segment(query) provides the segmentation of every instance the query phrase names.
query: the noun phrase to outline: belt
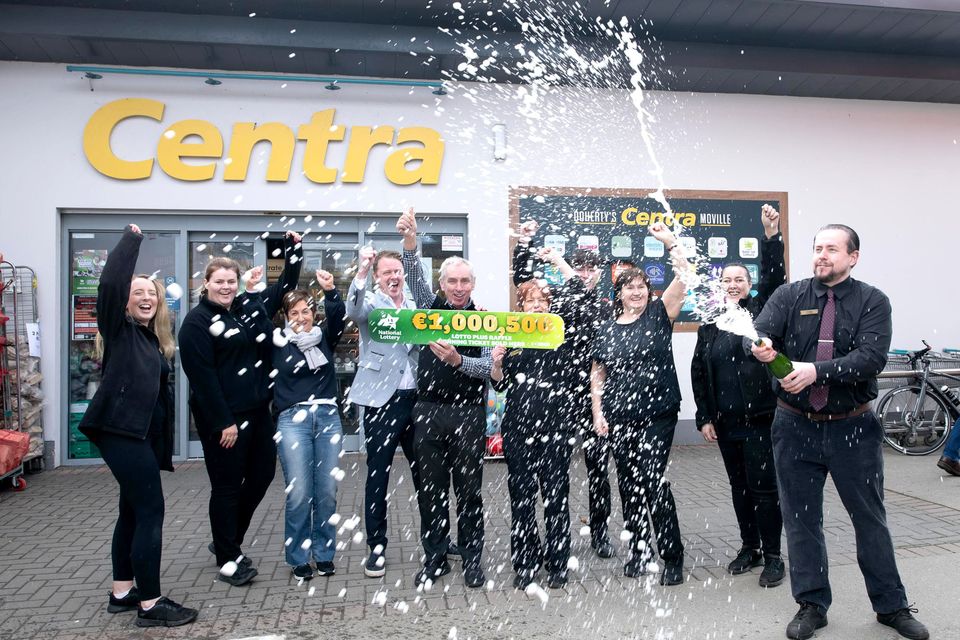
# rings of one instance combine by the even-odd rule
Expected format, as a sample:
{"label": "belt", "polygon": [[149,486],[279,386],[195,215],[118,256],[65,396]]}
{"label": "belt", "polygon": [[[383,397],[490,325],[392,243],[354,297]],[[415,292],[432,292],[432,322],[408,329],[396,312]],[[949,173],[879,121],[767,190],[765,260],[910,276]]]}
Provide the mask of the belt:
{"label": "belt", "polygon": [[802,411],[780,399],[777,399],[777,406],[787,412],[805,417],[810,420],[819,422],[826,421],[833,421],[845,419],[858,416],[870,411],[871,408],[869,403],[862,404],[850,411],[844,413],[834,414],[825,414]]}

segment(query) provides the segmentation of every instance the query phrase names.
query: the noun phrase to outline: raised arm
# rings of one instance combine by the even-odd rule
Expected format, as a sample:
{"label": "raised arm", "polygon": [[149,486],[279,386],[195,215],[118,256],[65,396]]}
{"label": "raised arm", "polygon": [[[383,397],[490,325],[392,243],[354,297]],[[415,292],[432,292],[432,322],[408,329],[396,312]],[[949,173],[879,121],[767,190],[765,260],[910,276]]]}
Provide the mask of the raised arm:
{"label": "raised arm", "polygon": [[126,320],[126,308],[130,293],[131,282],[135,271],[140,247],[143,236],[138,226],[130,224],[126,227],[121,238],[113,249],[109,252],[106,263],[100,276],[96,306],[98,330],[104,339],[108,339],[116,333]]}
{"label": "raised arm", "polygon": [[674,272],[674,278],[664,292],[661,299],[671,322],[676,320],[683,305],[686,292],[686,284],[683,279],[691,269],[687,259],[682,253],[682,249],[672,231],[663,223],[655,223],[649,226],[649,231],[655,238],[663,243],[670,256]]}
{"label": "raised arm", "polygon": [[512,276],[514,285],[517,286],[534,278],[534,254],[531,248],[531,242],[540,225],[534,220],[529,220],[520,225],[520,233],[513,254],[513,271]]}
{"label": "raised arm", "polygon": [[783,238],[780,233],[779,212],[768,203],[762,206],[761,217],[764,228],[765,237],[761,244],[761,253],[760,276],[757,286],[757,301],[762,306],[767,301],[774,291],[786,281]]}
{"label": "raised arm", "polygon": [[406,276],[406,282],[412,293],[418,308],[431,308],[437,296],[431,289],[424,273],[417,248],[417,242],[416,238],[417,226],[414,209],[408,207],[401,216],[397,224],[398,232],[403,236],[403,249],[402,262]]}
{"label": "raised arm", "polygon": [[315,276],[318,283],[324,291],[324,307],[326,322],[324,337],[329,347],[333,352],[342,335],[345,327],[345,305],[336,288],[333,275],[325,270],[317,270]]}
{"label": "raised arm", "polygon": [[301,236],[295,232],[287,231],[284,237],[284,254],[285,260],[284,269],[277,281],[262,290],[261,299],[269,318],[272,318],[281,309],[283,296],[288,292],[297,289],[302,268],[303,254]]}
{"label": "raised arm", "polygon": [[367,279],[373,261],[376,256],[376,252],[370,245],[360,248],[359,255],[359,264],[357,273],[351,282],[348,292],[345,311],[347,317],[357,323],[365,323],[374,306],[367,301]]}

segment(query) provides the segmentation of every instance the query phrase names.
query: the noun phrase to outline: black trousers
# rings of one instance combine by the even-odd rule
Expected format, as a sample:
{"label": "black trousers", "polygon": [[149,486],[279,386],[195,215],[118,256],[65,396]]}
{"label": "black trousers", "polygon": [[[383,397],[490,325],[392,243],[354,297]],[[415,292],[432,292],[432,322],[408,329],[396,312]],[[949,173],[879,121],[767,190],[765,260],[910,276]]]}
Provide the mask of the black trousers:
{"label": "black trousers", "polygon": [[[508,470],[508,486],[511,510],[511,555],[514,572],[532,575],[544,564],[549,573],[566,573],[570,550],[569,483],[569,464],[572,448],[569,434],[553,433],[538,433],[514,429],[503,432],[503,447]],[[542,495],[544,504],[545,548],[541,543],[536,511],[538,495]]]}
{"label": "black trousers", "polygon": [[765,556],[779,556],[781,551],[781,538],[783,523],[780,508],[773,451],[769,428],[757,427],[756,432],[745,438],[730,439],[720,438],[718,444],[730,484],[733,505],[738,522],[743,547],[751,549],[761,549]]}
{"label": "black trousers", "polygon": [[588,487],[589,524],[591,532],[591,538],[594,545],[608,538],[608,525],[611,514],[611,489],[608,475],[609,461],[611,450],[609,438],[605,436],[598,436],[593,429],[589,393],[583,398],[577,397],[562,409],[567,414],[564,423],[567,428],[578,431],[581,435]]}
{"label": "black trousers", "polygon": [[484,543],[484,533],[482,492],[482,473],[485,448],[485,412],[483,406],[457,406],[418,401],[415,406],[415,447],[416,463],[420,470],[421,487],[418,496],[425,564],[434,566],[445,561],[449,539],[449,489],[452,477],[453,489],[457,500],[458,544],[464,565],[479,565]]}
{"label": "black trousers", "polygon": [[882,426],[873,412],[842,420],[816,422],[778,408],[772,425],[772,436],[790,564],[791,589],[796,602],[811,602],[825,612],[833,601],[828,575],[829,564],[823,530],[823,488],[828,472],[854,527],[858,561],[874,611],[887,614],[907,606],[908,601],[896,565],[893,543],[887,526],[883,497]]}
{"label": "black trousers", "polygon": [[160,475],[159,458],[151,441],[107,433],[98,436],[96,443],[105,461],[120,486],[118,519],[115,526],[112,543],[113,581],[136,581],[142,601],[161,597],[160,576],[163,519],[165,507]]}
{"label": "black trousers", "polygon": [[273,438],[276,428],[268,409],[264,407],[252,411],[234,414],[238,427],[246,422],[244,429],[239,429],[237,442],[231,449],[220,446],[220,433],[202,422],[203,418],[194,413],[205,457],[205,464],[211,484],[211,494],[209,504],[209,516],[218,565],[237,560],[243,553],[241,548],[254,513],[274,478],[276,467],[276,444]]}
{"label": "black trousers", "polygon": [[675,412],[646,421],[634,421],[612,425],[611,432],[613,453],[617,466],[619,487],[626,529],[633,534],[632,550],[648,557],[652,555],[651,538],[648,522],[652,522],[659,555],[667,563],[680,563],[683,559],[683,549],[675,503],[669,482],[664,480],[677,419]]}
{"label": "black trousers", "polygon": [[420,476],[414,453],[414,422],[413,411],[416,401],[416,390],[398,390],[381,408],[364,407],[364,426],[367,461],[367,471],[365,487],[365,522],[368,546],[373,549],[379,545],[386,547],[388,541],[387,532],[387,500],[390,472],[398,444],[410,466],[414,487],[419,493],[420,485]]}

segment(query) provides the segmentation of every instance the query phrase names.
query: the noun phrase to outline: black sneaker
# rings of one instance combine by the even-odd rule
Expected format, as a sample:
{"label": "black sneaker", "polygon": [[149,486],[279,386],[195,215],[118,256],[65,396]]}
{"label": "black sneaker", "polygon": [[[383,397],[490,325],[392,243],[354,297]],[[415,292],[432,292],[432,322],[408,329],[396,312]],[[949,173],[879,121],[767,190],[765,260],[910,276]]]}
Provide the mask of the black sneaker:
{"label": "black sneaker", "polygon": [[140,627],[173,627],[192,623],[198,616],[198,610],[185,607],[165,597],[161,597],[150,609],[145,611],[138,607],[138,612],[135,624]]}
{"label": "black sneaker", "polygon": [[139,605],[140,597],[139,590],[135,586],[130,589],[127,595],[122,598],[118,598],[110,591],[109,601],[107,609],[108,613],[116,613],[137,610]]}
{"label": "black sneaker", "polygon": [[634,553],[624,567],[624,576],[630,578],[635,578],[643,576],[647,573],[647,562],[640,553]]}
{"label": "black sneaker", "polygon": [[364,569],[363,569],[365,576],[374,578],[385,576],[385,556],[381,553],[377,553],[372,550],[364,565]]}
{"label": "black sneaker", "polygon": [[335,574],[335,564],[331,561],[324,561],[320,562],[316,562],[317,575],[322,576],[330,576]]}
{"label": "black sneaker", "polygon": [[785,566],[783,560],[778,556],[771,556],[765,560],[764,568],[759,579],[759,585],[764,588],[776,587],[782,583],[785,577]]}
{"label": "black sneaker", "polygon": [[613,557],[615,550],[608,537],[605,536],[594,540],[591,545],[598,557],[606,559]]}
{"label": "black sneaker", "polygon": [[683,561],[682,559],[677,562],[665,562],[664,569],[660,576],[660,584],[664,586],[674,586],[682,584],[684,580],[683,575]]}
{"label": "black sneaker", "polygon": [[820,612],[819,608],[814,604],[807,602],[802,602],[799,610],[786,628],[786,637],[795,640],[805,640],[811,638],[814,634],[816,630],[827,626],[828,622],[826,614]]}
{"label": "black sneaker", "polygon": [[561,571],[559,572],[552,572],[549,574],[547,584],[550,589],[557,589],[564,588],[568,582],[567,571]]}
{"label": "black sneaker", "polygon": [[[242,555],[240,560],[236,563],[240,565],[244,565],[252,567],[253,563],[252,559],[245,555]],[[213,542],[210,542],[207,546],[208,551],[215,556],[216,552],[215,546]]]}
{"label": "black sneaker", "polygon": [[236,570],[230,575],[225,575],[222,567],[220,573],[218,573],[218,579],[233,586],[242,586],[251,582],[258,573],[257,569],[241,563],[236,565]]}
{"label": "black sneaker", "polygon": [[419,570],[415,576],[415,585],[425,584],[428,580],[434,582],[441,577],[450,573],[451,569],[450,563],[445,560],[440,565],[425,565]]}
{"label": "black sneaker", "polygon": [[309,580],[314,577],[314,571],[310,564],[306,562],[306,564],[299,565],[292,568],[292,572],[293,576],[300,579]]}
{"label": "black sneaker", "polygon": [[479,564],[470,564],[464,568],[464,578],[466,586],[470,588],[480,588],[485,582],[485,575]]}
{"label": "black sneaker", "polygon": [[926,640],[930,637],[927,628],[919,621],[914,618],[912,614],[917,612],[916,608],[906,607],[891,613],[881,614],[877,614],[877,621],[884,625],[894,628],[901,636],[914,640]]}
{"label": "black sneaker", "polygon": [[744,547],[740,549],[735,559],[727,567],[728,572],[733,575],[739,575],[747,572],[756,567],[764,565],[764,559],[762,553],[758,550]]}
{"label": "black sneaker", "polygon": [[520,590],[525,590],[528,586],[534,582],[536,576],[536,572],[522,571],[516,574],[513,580],[513,588]]}

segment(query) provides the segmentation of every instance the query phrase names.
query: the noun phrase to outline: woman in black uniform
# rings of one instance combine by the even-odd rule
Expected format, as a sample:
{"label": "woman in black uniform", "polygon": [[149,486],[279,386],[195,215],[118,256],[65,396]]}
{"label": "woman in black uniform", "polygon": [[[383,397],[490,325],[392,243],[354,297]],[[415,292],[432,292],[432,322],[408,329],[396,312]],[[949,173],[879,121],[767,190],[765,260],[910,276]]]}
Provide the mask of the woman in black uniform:
{"label": "woman in black uniform", "polygon": [[258,296],[238,295],[241,268],[233,259],[220,257],[211,259],[205,270],[203,290],[199,304],[186,315],[179,333],[180,354],[183,368],[190,381],[190,405],[205,456],[205,463],[211,484],[209,511],[213,541],[210,546],[221,569],[219,579],[237,587],[248,583],[258,574],[250,559],[243,554],[241,547],[253,515],[274,477],[276,468],[275,425],[269,409],[270,394],[269,385],[273,327],[271,319],[280,307],[283,294],[296,288],[303,259],[299,236],[289,231],[285,238],[286,266],[277,283],[269,286]]}
{"label": "woman in black uniform", "polygon": [[175,347],[164,289],[158,280],[134,273],[143,236],[137,225],[130,225],[109,255],[100,279],[97,299],[98,347],[102,347],[102,381],[78,428],[96,444],[120,487],[119,516],[114,530],[112,546],[113,584],[108,606],[109,613],[138,610],[136,626],[179,626],[195,621],[198,611],[184,607],[161,595],[160,572],[164,507],[160,470],[172,471],[173,427],[174,410],[168,382]]}
{"label": "woman in black uniform", "polygon": [[[564,368],[572,366],[568,360],[557,358],[557,350],[515,349],[508,351],[502,346],[494,347],[491,376],[495,389],[506,392],[506,403],[502,429],[504,455],[507,463],[511,513],[511,551],[515,588],[524,589],[536,579],[541,566],[547,568],[549,588],[560,588],[567,584],[570,547],[568,498],[569,494],[569,467],[573,438],[573,426],[562,419],[564,404],[572,401],[559,382]],[[556,266],[565,277],[565,284],[557,291],[555,309],[565,322],[567,332],[575,332],[588,307],[582,304],[585,283],[559,254],[551,249],[541,249],[537,257]],[[529,313],[548,313],[551,305],[552,293],[537,280],[530,280],[517,286],[517,301],[521,311]],[[543,496],[546,537],[541,545],[536,514],[538,493]]]}
{"label": "woman in black uniform", "polygon": [[[761,587],[775,587],[784,580],[785,570],[780,554],[782,523],[770,433],[777,402],[766,366],[744,353],[741,337],[719,329],[715,324],[702,324],[698,331],[698,339],[691,367],[692,382],[697,409],[695,423],[706,441],[718,443],[730,484],[734,508],[740,529],[741,548],[736,558],[727,567],[732,575],[743,574],[758,566],[765,566],[758,581]],[[739,305],[756,317],[771,294],[785,281],[784,246],[779,230],[779,213],[769,205],[764,205],[761,214],[765,235],[761,245],[760,276],[756,296],[751,297],[751,277],[745,265],[735,263],[726,265],[722,270],[721,282],[728,304]]]}
{"label": "woman in black uniform", "polygon": [[615,282],[615,317],[600,329],[594,343],[591,379],[595,431],[602,436],[609,432],[617,466],[619,486],[626,530],[630,533],[631,556],[624,568],[624,576],[636,577],[644,574],[652,553],[647,523],[652,518],[659,553],[665,565],[659,581],[664,585],[677,585],[683,582],[683,550],[675,504],[669,482],[664,480],[678,415],[681,398],[672,352],[672,326],[682,307],[686,287],[679,276],[689,267],[672,232],[662,222],[650,225],[650,233],[664,244],[673,261],[675,277],[659,299],[654,299],[646,272],[632,268],[620,273]]}

